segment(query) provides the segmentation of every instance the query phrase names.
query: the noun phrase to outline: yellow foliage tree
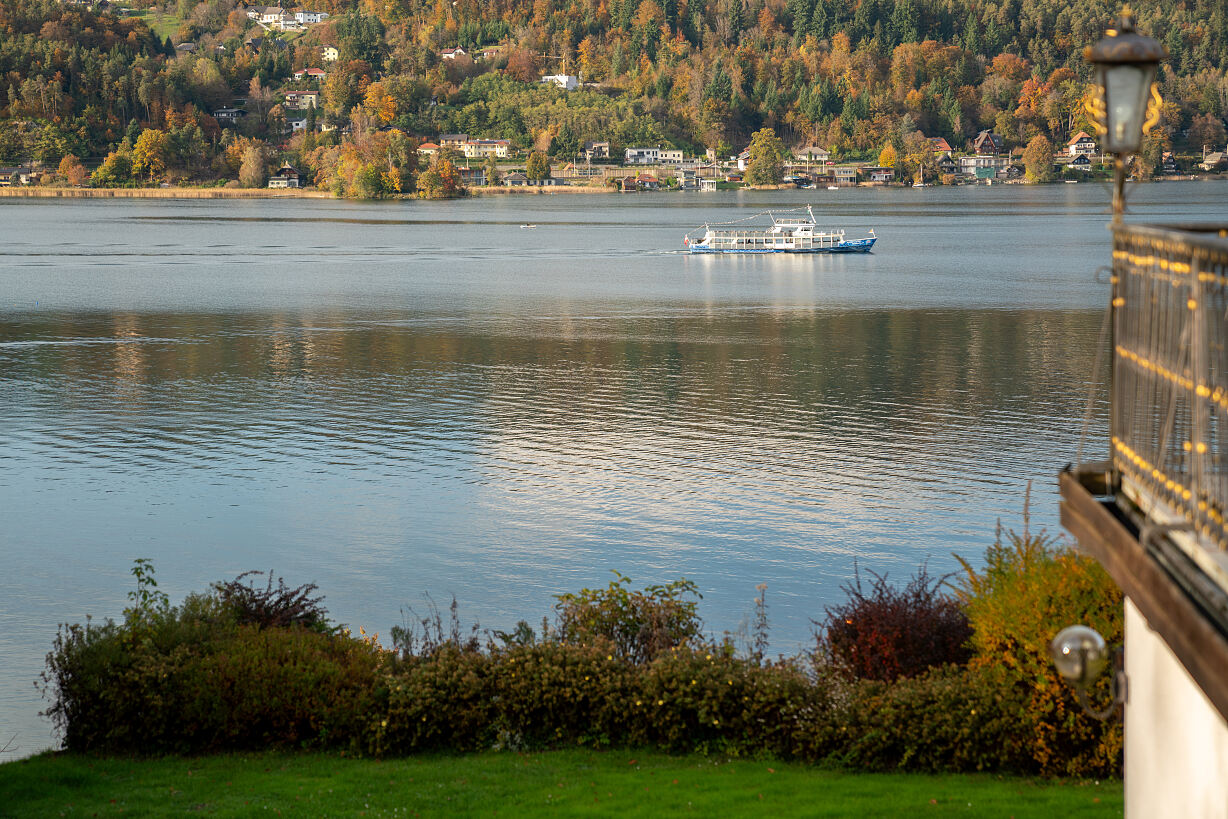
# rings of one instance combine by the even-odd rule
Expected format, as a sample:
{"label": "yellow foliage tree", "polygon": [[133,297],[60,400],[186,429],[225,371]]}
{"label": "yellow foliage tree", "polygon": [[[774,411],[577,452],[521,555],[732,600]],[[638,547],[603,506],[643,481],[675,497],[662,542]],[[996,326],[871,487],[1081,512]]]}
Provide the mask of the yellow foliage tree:
{"label": "yellow foliage tree", "polygon": [[134,172],[147,172],[151,181],[157,175],[163,173],[166,168],[166,157],[169,146],[168,135],[164,131],[157,129],[145,129],[138,137],[132,153]]}
{"label": "yellow foliage tree", "polygon": [[896,150],[893,145],[887,144],[881,151],[878,158],[878,166],[894,168],[898,159],[898,155]]}

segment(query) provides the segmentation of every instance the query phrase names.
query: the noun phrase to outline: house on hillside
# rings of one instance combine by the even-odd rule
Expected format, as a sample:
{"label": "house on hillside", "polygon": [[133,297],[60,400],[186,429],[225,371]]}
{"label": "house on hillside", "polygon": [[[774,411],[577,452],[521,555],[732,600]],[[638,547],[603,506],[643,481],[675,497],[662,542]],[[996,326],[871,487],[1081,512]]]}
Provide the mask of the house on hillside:
{"label": "house on hillside", "polygon": [[190,42],[184,42],[175,46],[176,55],[193,54],[197,49],[197,44]]}
{"label": "house on hillside", "polygon": [[467,187],[485,187],[487,183],[486,173],[483,167],[462,167],[457,169],[460,180],[463,185]]}
{"label": "house on hillside", "polygon": [[440,58],[444,60],[454,60],[459,57],[467,55],[467,51],[460,47],[443,49],[439,54]]}
{"label": "house on hillside", "polygon": [[838,186],[854,186],[857,182],[857,168],[853,166],[832,166],[829,170],[832,182]]}
{"label": "house on hillside", "polygon": [[285,162],[280,169],[270,176],[268,183],[268,188],[302,188],[306,178],[296,169],[287,162]]}
{"label": "house on hillside", "polygon": [[423,142],[418,147],[418,153],[424,156],[431,156],[437,153],[440,149],[440,145],[433,142]]}
{"label": "house on hillside", "polygon": [[682,149],[660,149],[658,153],[658,162],[662,164],[670,164],[677,165],[682,163],[684,158]]}
{"label": "house on hillside", "polygon": [[294,17],[297,22],[306,25],[319,24],[330,17],[329,13],[316,11],[299,10],[294,13]]}
{"label": "house on hillside", "polygon": [[946,139],[941,137],[931,137],[926,139],[930,143],[930,148],[933,153],[943,154],[944,153],[949,155],[954,151]]}
{"label": "house on hillside", "polygon": [[937,158],[936,163],[938,171],[942,174],[957,174],[959,169],[958,165],[952,157],[950,153],[943,153]]}
{"label": "house on hillside", "polygon": [[287,16],[285,10],[281,7],[265,7],[258,22],[271,26],[280,25]]}
{"label": "house on hillside", "polygon": [[1077,156],[1081,154],[1094,154],[1097,148],[1095,140],[1083,131],[1080,131],[1068,142],[1067,151],[1070,156]]}
{"label": "house on hillside", "polygon": [[461,133],[456,133],[452,134],[441,134],[439,138],[439,143],[442,147],[453,149],[459,151],[463,151],[463,145],[469,141],[469,134]]}
{"label": "house on hillside", "polygon": [[324,70],[317,68],[306,68],[295,71],[293,75],[295,80],[322,80],[326,78],[327,74]]}
{"label": "house on hillside", "polygon": [[610,144],[607,142],[599,142],[585,141],[583,151],[585,157],[588,161],[609,159]]}
{"label": "house on hillside", "polygon": [[248,114],[243,109],[235,108],[220,108],[211,112],[212,116],[221,127],[229,127],[234,125],[237,121]]}
{"label": "house on hillside", "polygon": [[306,110],[310,108],[318,108],[319,92],[292,92],[285,95],[284,108],[292,110]]}
{"label": "house on hillside", "polygon": [[988,130],[983,130],[975,137],[970,141],[970,147],[975,154],[984,155],[997,156],[1005,151],[1004,143],[1000,136]]}
{"label": "house on hillside", "polygon": [[507,158],[511,142],[504,139],[478,139],[465,141],[461,146],[464,156],[468,158],[483,158],[488,157]]}
{"label": "house on hillside", "polygon": [[882,184],[890,182],[894,180],[894,169],[886,166],[862,166],[861,171],[870,183]]}
{"label": "house on hillside", "polygon": [[992,155],[959,156],[959,174],[978,179],[992,179],[1005,176],[1006,170],[1009,166],[1009,157],[1004,157]]}
{"label": "house on hillside", "polygon": [[554,75],[546,75],[541,77],[540,83],[552,83],[564,91],[572,91],[579,87],[578,79],[575,75],[559,74]]}
{"label": "house on hillside", "polygon": [[1079,154],[1065,160],[1064,164],[1066,168],[1088,172],[1092,170],[1093,165],[1091,158],[1088,154]]}
{"label": "house on hillside", "polygon": [[323,60],[329,62],[336,62],[340,57],[339,50],[334,46],[326,45],[322,47],[321,55]]}
{"label": "house on hillside", "polygon": [[630,165],[641,164],[646,165],[657,164],[660,154],[660,147],[630,147],[625,149],[624,160],[624,164]]}
{"label": "house on hillside", "polygon": [[826,149],[819,146],[810,145],[793,149],[793,155],[795,159],[808,162],[827,162],[830,158],[830,152]]}
{"label": "house on hillside", "polygon": [[1226,163],[1226,156],[1225,152],[1211,152],[1205,156],[1199,166],[1203,171],[1212,172],[1223,170]]}

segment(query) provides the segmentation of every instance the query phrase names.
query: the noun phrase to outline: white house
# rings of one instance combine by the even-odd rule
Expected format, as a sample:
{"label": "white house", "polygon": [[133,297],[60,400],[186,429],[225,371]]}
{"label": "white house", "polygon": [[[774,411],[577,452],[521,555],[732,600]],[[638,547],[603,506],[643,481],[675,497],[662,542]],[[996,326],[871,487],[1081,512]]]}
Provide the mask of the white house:
{"label": "white house", "polygon": [[681,164],[684,160],[682,149],[660,149],[658,153],[658,163],[665,164]]}
{"label": "white house", "polygon": [[294,16],[296,21],[305,25],[318,24],[329,18],[329,14],[325,12],[300,10],[295,12]]}
{"label": "white house", "polygon": [[563,90],[568,91],[574,90],[579,87],[578,78],[573,75],[559,74],[557,75],[546,75],[541,78],[541,83],[553,83]]}
{"label": "white house", "polygon": [[287,15],[282,7],[268,7],[263,10],[260,18],[260,22],[269,25],[279,25]]}
{"label": "white house", "polygon": [[649,165],[658,163],[660,155],[660,147],[630,147],[625,149],[625,155],[624,164],[633,165],[638,164]]}
{"label": "white house", "polygon": [[333,46],[326,45],[322,47],[322,60],[329,62],[336,62],[339,58],[339,50]]}
{"label": "white house", "polygon": [[1094,154],[1096,151],[1096,143],[1094,139],[1084,132],[1081,131],[1069,141],[1067,148],[1069,155],[1073,157],[1082,154]]}
{"label": "white house", "polygon": [[287,162],[276,172],[270,176],[268,183],[268,188],[298,188],[302,187],[304,177],[301,173]]}
{"label": "white house", "polygon": [[318,108],[319,93],[315,92],[292,92],[285,95],[284,107],[293,110],[305,110],[309,108]]}
{"label": "white house", "polygon": [[490,157],[503,158],[507,157],[511,141],[502,139],[478,139],[465,142],[461,147],[465,157],[471,158]]}
{"label": "white house", "polygon": [[458,57],[467,55],[467,52],[462,48],[458,47],[456,48],[450,48],[442,50],[440,54],[441,59],[448,60],[454,60]]}
{"label": "white house", "polygon": [[1009,157],[989,155],[959,156],[959,172],[964,175],[980,178],[993,178],[1004,175],[1006,169],[1009,165]]}
{"label": "white house", "polygon": [[830,152],[822,147],[816,146],[805,146],[794,149],[793,154],[795,159],[804,161],[825,162],[829,160],[830,156]]}
{"label": "white house", "polygon": [[318,68],[308,68],[295,71],[293,76],[297,80],[301,80],[305,79],[312,80],[323,80],[326,76],[326,72]]}

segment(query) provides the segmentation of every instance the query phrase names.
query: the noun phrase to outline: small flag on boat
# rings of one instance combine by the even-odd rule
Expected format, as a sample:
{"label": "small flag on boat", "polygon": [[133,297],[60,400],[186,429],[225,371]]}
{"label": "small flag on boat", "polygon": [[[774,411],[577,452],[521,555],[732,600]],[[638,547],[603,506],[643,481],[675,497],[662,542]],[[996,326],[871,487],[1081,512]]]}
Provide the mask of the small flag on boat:
{"label": "small flag on boat", "polygon": [[684,247],[690,246],[689,245],[689,236],[684,235],[684,239],[683,243]]}

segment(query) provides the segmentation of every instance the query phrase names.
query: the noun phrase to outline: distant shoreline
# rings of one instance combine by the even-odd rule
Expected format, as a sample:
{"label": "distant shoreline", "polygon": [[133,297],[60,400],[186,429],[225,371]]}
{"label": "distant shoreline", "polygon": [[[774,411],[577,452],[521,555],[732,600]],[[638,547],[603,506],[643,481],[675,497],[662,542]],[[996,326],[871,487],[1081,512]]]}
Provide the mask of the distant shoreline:
{"label": "distant shoreline", "polygon": [[[65,188],[37,187],[0,188],[0,198],[116,198],[139,199],[339,199],[332,192],[314,189],[254,189],[177,187],[163,188]],[[605,194],[617,192],[613,187],[579,186],[561,186],[536,186],[514,187],[477,187],[468,189],[471,196],[581,194]]]}
{"label": "distant shoreline", "polygon": [[[138,199],[340,199],[330,192],[316,189],[267,189],[169,187],[171,188],[70,188],[48,187],[0,187],[0,198],[115,198]],[[473,187],[468,189],[470,196],[563,195],[605,195],[622,192],[617,188],[612,186],[560,186]],[[1185,176],[1152,178],[1149,182],[1214,181],[1225,178],[1205,175],[1187,175]],[[748,186],[746,190],[792,190],[794,185],[774,185]],[[842,187],[907,188],[907,185],[884,183],[861,183],[855,186]],[[1000,184],[1026,184],[1019,180],[994,180]],[[1078,182],[1103,182],[1103,179],[1086,179]],[[1063,180],[1056,180],[1053,184],[1061,184]],[[377,201],[373,200],[348,200],[353,201]],[[405,197],[406,201],[417,197]]]}
{"label": "distant shoreline", "polygon": [[335,198],[331,192],[326,191],[295,189],[237,189],[215,188],[67,188],[45,187],[20,187],[16,188],[0,188],[0,197],[19,198],[136,198],[159,199],[271,199],[294,198]]}

